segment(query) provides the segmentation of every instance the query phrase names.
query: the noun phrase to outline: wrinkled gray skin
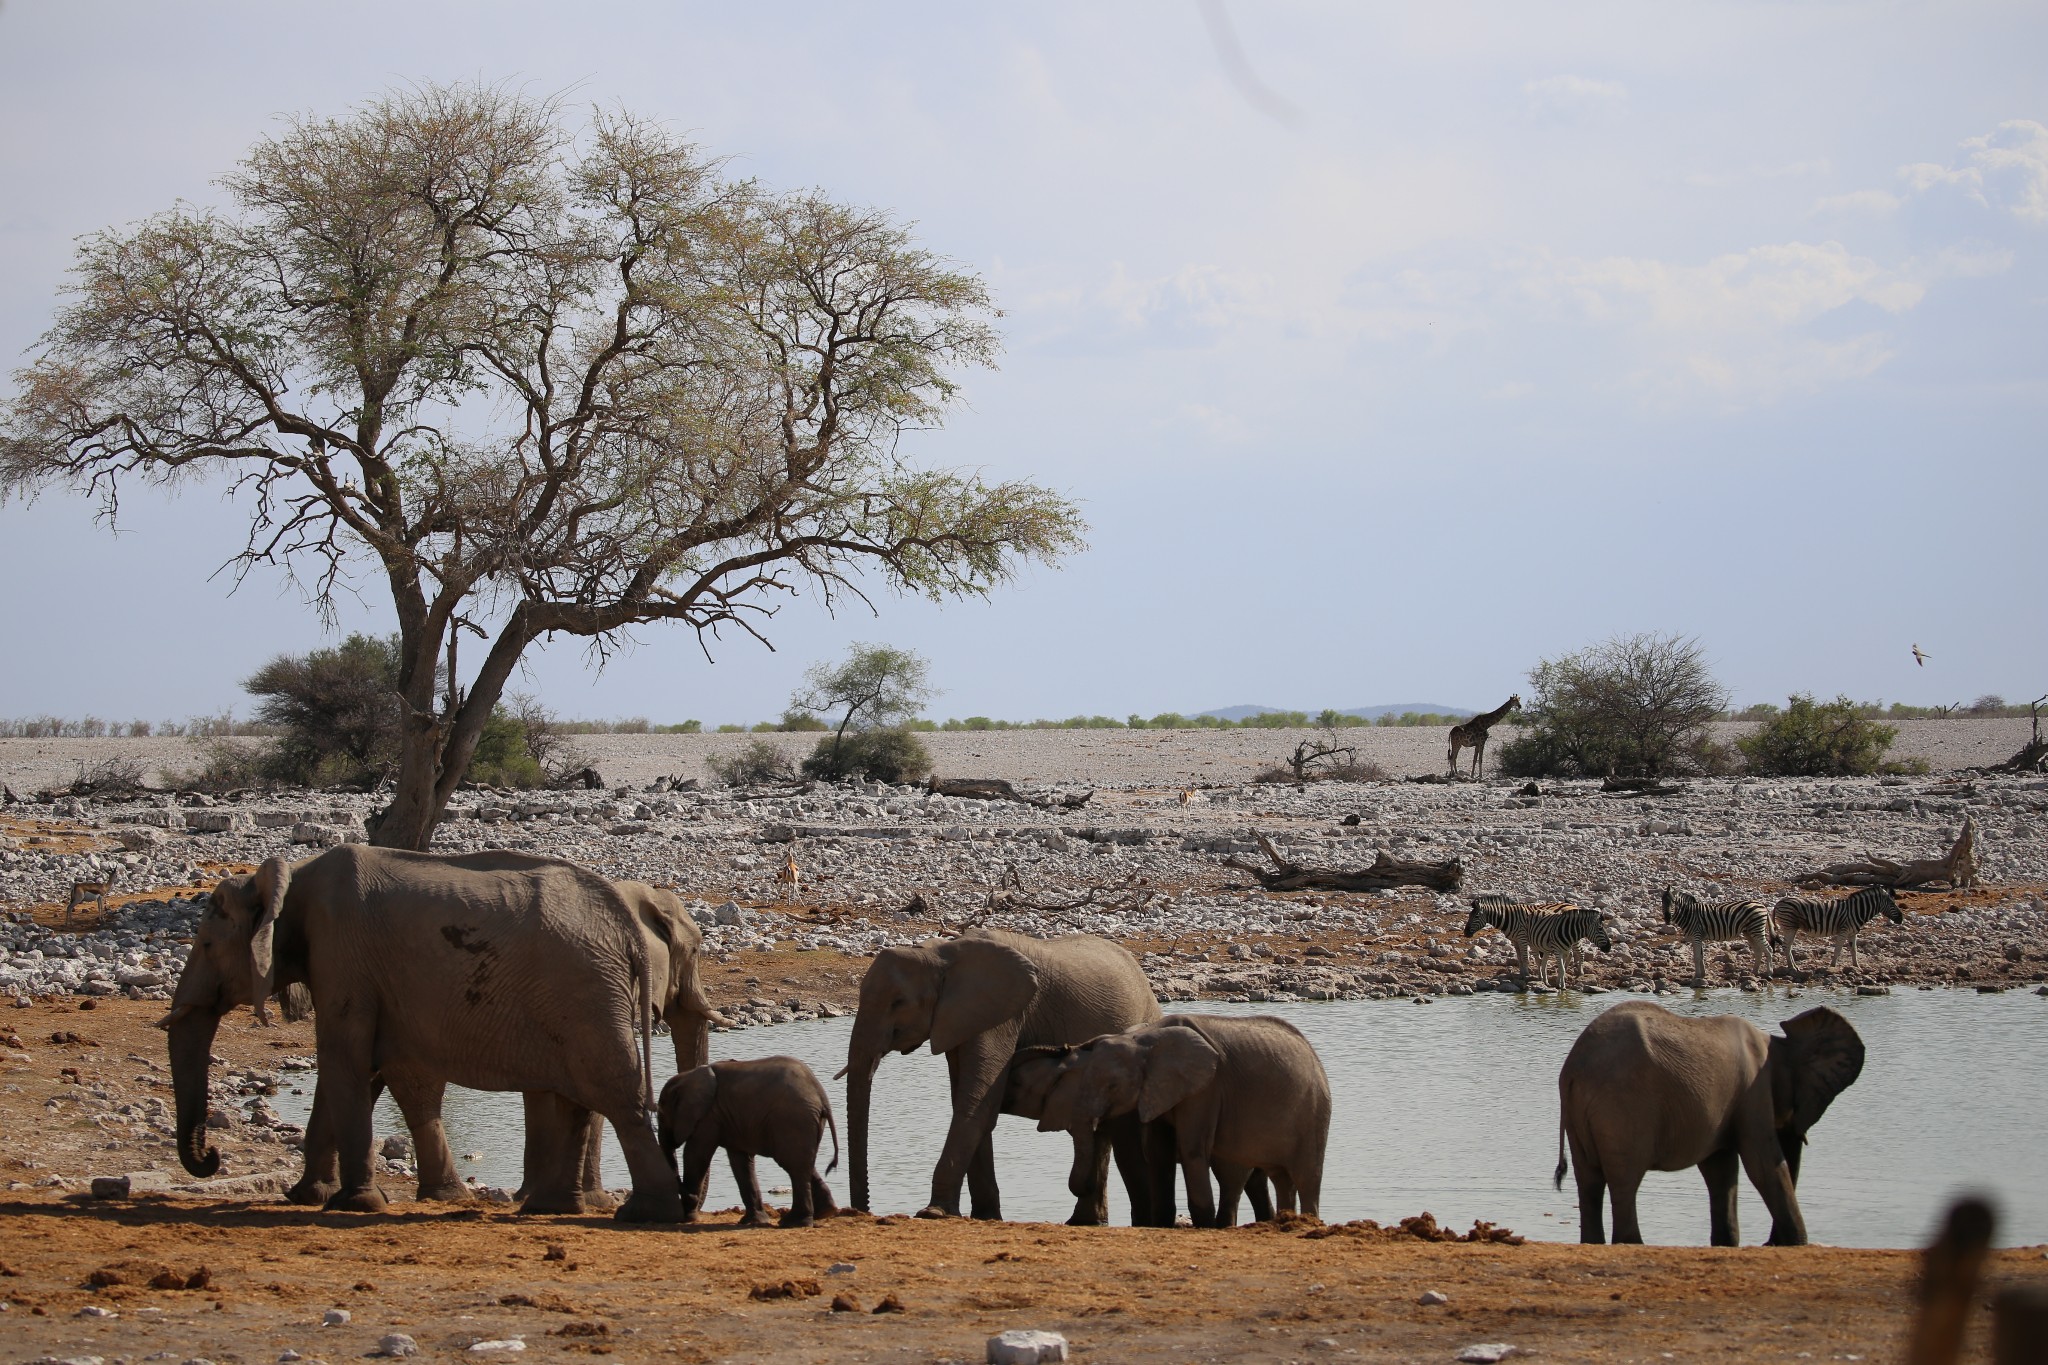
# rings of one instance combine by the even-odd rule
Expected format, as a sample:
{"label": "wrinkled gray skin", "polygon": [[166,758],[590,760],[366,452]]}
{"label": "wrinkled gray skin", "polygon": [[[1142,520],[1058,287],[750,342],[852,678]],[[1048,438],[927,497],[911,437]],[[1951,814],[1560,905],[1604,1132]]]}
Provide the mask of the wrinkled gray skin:
{"label": "wrinkled gray skin", "polygon": [[684,1147],[684,1163],[678,1175],[684,1199],[684,1222],[693,1221],[702,1205],[710,1167],[719,1147],[725,1147],[746,1212],[742,1224],[765,1225],[766,1210],[756,1178],[755,1157],[768,1156],[784,1169],[790,1179],[791,1207],[779,1222],[782,1227],[804,1227],[837,1211],[834,1200],[815,1163],[825,1129],[832,1130],[834,1150],[828,1172],[839,1165],[839,1138],[828,1098],[813,1070],[796,1058],[779,1056],[755,1060],[718,1062],[688,1070],[668,1080],[657,1103],[659,1143],[673,1168],[676,1148]]}
{"label": "wrinkled gray skin", "polygon": [[[863,979],[847,1063],[852,1207],[868,1210],[867,1135],[873,1075],[885,1053],[910,1053],[925,1044],[948,1061],[953,1112],[924,1214],[958,1215],[963,1178],[969,1186],[974,1218],[1000,1219],[1000,1194],[995,1177],[992,1132],[1007,1091],[1006,1070],[1018,1049],[1045,1043],[1073,1043],[1157,1019],[1160,1013],[1149,982],[1132,954],[1106,940],[1083,934],[1042,941],[1000,931],[973,930],[957,938],[880,951]],[[1106,1173],[1110,1145],[1091,1146],[1092,1173],[1075,1184],[1094,1192],[1078,1201],[1072,1224],[1106,1222]],[[1133,1205],[1146,1197],[1140,1172]]]}
{"label": "wrinkled gray skin", "polygon": [[[1198,1228],[1235,1225],[1238,1199],[1253,1171],[1261,1171],[1273,1182],[1275,1206],[1317,1216],[1331,1110],[1328,1078],[1311,1044],[1291,1025],[1275,1017],[1175,1015],[1149,1026],[1096,1038],[1072,1051],[1046,1097],[1039,1129],[1089,1132],[1119,1115],[1134,1113],[1142,1123],[1171,1122],[1192,1220]],[[1219,1188],[1212,1199],[1209,1179],[1213,1171]]]}
{"label": "wrinkled gray skin", "polygon": [[[520,1197],[522,1213],[569,1214],[609,1211],[617,1205],[602,1179],[602,1127],[598,1116],[557,1095],[527,1091],[523,1096],[525,1143]],[[684,1020],[670,1030],[679,1071],[708,1061],[708,1011],[699,982],[700,932],[672,891],[621,879],[613,883],[637,914],[689,960],[668,976],[669,995],[660,1000],[662,1017]],[[443,1085],[392,1090],[413,1138],[417,1200],[467,1201],[472,1193],[458,1173],[442,1122]],[[299,1204],[322,1205],[340,1189],[338,1149],[317,1087],[306,1134],[304,1172],[285,1198]],[[473,870],[514,872],[535,862],[529,855],[491,850],[443,857],[442,862]],[[252,878],[232,879],[243,891]]]}
{"label": "wrinkled gray skin", "polygon": [[216,888],[162,1026],[169,1032],[180,1160],[201,1178],[218,1170],[218,1152],[203,1146],[210,1047],[222,1014],[240,1004],[259,1005],[286,984],[303,983],[314,994],[320,1077],[309,1135],[332,1132],[338,1184],[325,1206],[365,1212],[385,1207],[371,1175],[371,1109],[379,1082],[389,1086],[424,1134],[421,1151],[447,1151],[437,1123],[439,1090],[448,1083],[560,1097],[552,1132],[561,1144],[546,1160],[562,1188],[545,1193],[573,1204],[580,1194],[586,1113],[612,1121],[631,1170],[634,1193],[616,1212],[623,1221],[676,1221],[681,1200],[652,1130],[650,1027],[658,1014],[676,1031],[678,1052],[700,1056],[708,1010],[696,985],[696,932],[673,898],[641,895],[571,863],[503,852],[447,857],[344,844],[296,865],[272,858],[252,877],[227,879]]}
{"label": "wrinkled gray skin", "polygon": [[1805,1135],[1837,1095],[1856,1080],[1864,1062],[1864,1046],[1845,1018],[1824,1006],[1785,1020],[1783,1036],[1769,1035],[1738,1017],[1682,1018],[1652,1003],[1636,1001],[1603,1012],[1577,1038],[1558,1076],[1561,1105],[1560,1155],[1554,1178],[1560,1186],[1567,1167],[1563,1149],[1568,1142],[1579,1195],[1581,1242],[1604,1242],[1603,1193],[1611,1192],[1615,1243],[1641,1243],[1635,1196],[1645,1171],[1699,1167],[1709,1189],[1711,1244],[1739,1245],[1736,1202],[1738,1167],[1745,1172],[1773,1217],[1769,1245],[1804,1245],[1808,1235],[1795,1190]]}

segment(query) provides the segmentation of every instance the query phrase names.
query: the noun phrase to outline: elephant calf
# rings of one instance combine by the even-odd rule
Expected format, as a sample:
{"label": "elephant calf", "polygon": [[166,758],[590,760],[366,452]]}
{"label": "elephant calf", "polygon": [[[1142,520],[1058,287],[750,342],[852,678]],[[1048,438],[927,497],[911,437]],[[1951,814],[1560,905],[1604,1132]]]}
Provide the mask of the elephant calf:
{"label": "elephant calf", "polygon": [[1738,1163],[1757,1189],[1774,1219],[1769,1245],[1804,1245],[1808,1236],[1795,1191],[1805,1135],[1837,1095],[1858,1079],[1865,1047],[1849,1022],[1831,1008],[1814,1008],[1783,1022],[1783,1036],[1772,1036],[1736,1016],[1684,1018],[1647,1001],[1619,1004],[1586,1025],[1560,1071],[1560,1152],[1554,1180],[1560,1186],[1567,1169],[1563,1148],[1568,1141],[1579,1193],[1581,1242],[1604,1242],[1602,1194],[1611,1192],[1615,1242],[1641,1243],[1635,1198],[1645,1171],[1699,1167],[1710,1192],[1710,1243],[1721,1247],[1739,1244],[1736,1205]]}
{"label": "elephant calf", "polygon": [[[1312,1046],[1291,1024],[1274,1017],[1176,1015],[1155,1024],[1099,1037],[1071,1050],[1046,1095],[1039,1130],[1097,1131],[1108,1120],[1134,1112],[1141,1124],[1169,1121],[1186,1186],[1190,1216],[1197,1227],[1233,1226],[1239,1198],[1254,1171],[1271,1178],[1275,1206],[1317,1216],[1331,1110],[1329,1079]],[[1209,1175],[1214,1170],[1219,1188],[1212,1199]]]}
{"label": "elephant calf", "polygon": [[754,1157],[768,1155],[790,1175],[791,1205],[780,1226],[801,1227],[837,1212],[832,1194],[815,1166],[824,1129],[831,1127],[835,1151],[827,1172],[839,1165],[839,1139],[829,1100],[814,1072],[797,1058],[779,1056],[749,1061],[724,1061],[696,1067],[669,1079],[658,1101],[659,1143],[673,1166],[677,1147],[686,1149],[680,1176],[686,1222],[693,1221],[701,1205],[712,1159],[720,1146],[726,1148],[746,1212],[743,1225],[765,1224],[766,1213],[755,1174]]}

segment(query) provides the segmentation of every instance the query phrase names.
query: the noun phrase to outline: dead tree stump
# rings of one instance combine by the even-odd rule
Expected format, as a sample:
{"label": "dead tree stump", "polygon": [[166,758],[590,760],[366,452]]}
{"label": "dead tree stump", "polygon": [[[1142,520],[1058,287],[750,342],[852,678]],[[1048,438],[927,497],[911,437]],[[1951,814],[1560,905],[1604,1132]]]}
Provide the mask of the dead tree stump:
{"label": "dead tree stump", "polygon": [[1251,874],[1268,891],[1379,891],[1404,886],[1420,886],[1439,891],[1456,891],[1462,880],[1462,864],[1456,859],[1440,862],[1407,861],[1391,858],[1385,850],[1377,850],[1372,865],[1358,869],[1308,868],[1283,859],[1265,835],[1254,832],[1254,837],[1273,866],[1264,868],[1238,860],[1234,855],[1223,859],[1224,865]]}
{"label": "dead tree stump", "polygon": [[1828,885],[1857,887],[1882,886],[1896,890],[1921,888],[1935,882],[1943,882],[1953,889],[1968,890],[1975,886],[1977,866],[1974,854],[1975,827],[1973,817],[1967,815],[1961,830],[1945,855],[1939,858],[1901,861],[1869,853],[1864,860],[1833,864],[1795,878],[1800,886]]}

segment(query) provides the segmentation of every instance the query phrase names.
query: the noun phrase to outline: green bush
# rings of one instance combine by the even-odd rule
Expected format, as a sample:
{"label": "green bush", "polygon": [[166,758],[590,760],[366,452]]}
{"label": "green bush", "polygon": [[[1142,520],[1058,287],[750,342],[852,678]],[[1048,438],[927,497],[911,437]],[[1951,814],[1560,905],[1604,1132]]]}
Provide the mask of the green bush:
{"label": "green bush", "polygon": [[812,755],[801,766],[806,776],[829,780],[863,778],[898,784],[919,781],[931,771],[931,757],[920,738],[907,728],[889,726],[820,739]]}
{"label": "green bush", "polygon": [[[748,786],[792,780],[795,774],[790,758],[773,741],[758,739],[749,742],[729,756],[710,756],[705,761],[707,767],[717,779],[729,785]],[[727,727],[720,727],[720,732],[728,732]]]}
{"label": "green bush", "polygon": [[1499,751],[1498,771],[1509,776],[1650,776],[1727,771],[1733,755],[1712,740],[1704,726],[1726,710],[1727,692],[1712,676],[1697,640],[1646,633],[1620,636],[1554,660],[1542,660],[1528,675],[1534,698],[1515,734]]}
{"label": "green bush", "polygon": [[257,718],[280,729],[278,740],[261,755],[262,775],[277,782],[313,787],[344,785],[368,787],[397,770],[402,706],[397,691],[401,646],[397,636],[382,638],[352,634],[337,647],[274,657],[242,684],[258,701]]}
{"label": "green bush", "polygon": [[1928,764],[1918,759],[1887,762],[1884,755],[1897,736],[1897,728],[1868,718],[1861,706],[1843,695],[1828,703],[1817,703],[1811,695],[1792,695],[1785,710],[1769,715],[1755,733],[1735,741],[1750,772],[1760,775],[1826,777],[1861,776],[1884,772],[1926,772]]}
{"label": "green bush", "polygon": [[536,789],[547,784],[549,776],[541,761],[529,748],[529,725],[517,714],[499,705],[485,722],[466,774],[467,780],[483,786]]}

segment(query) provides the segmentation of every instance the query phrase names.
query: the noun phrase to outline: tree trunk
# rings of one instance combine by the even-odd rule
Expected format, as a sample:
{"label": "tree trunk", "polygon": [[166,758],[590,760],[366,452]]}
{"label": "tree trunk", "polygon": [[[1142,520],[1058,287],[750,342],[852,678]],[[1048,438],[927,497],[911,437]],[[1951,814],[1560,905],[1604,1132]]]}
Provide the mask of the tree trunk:
{"label": "tree trunk", "polygon": [[415,663],[424,658],[424,685],[417,666],[401,680],[401,700],[405,707],[399,768],[390,805],[369,820],[369,842],[377,846],[427,852],[447,804],[472,760],[484,726],[492,714],[527,641],[526,608],[522,605],[494,644],[482,668],[453,716],[436,714],[433,678],[440,651],[440,636],[405,642],[406,653]]}
{"label": "tree trunk", "polygon": [[1462,880],[1462,865],[1455,859],[1439,862],[1415,862],[1390,858],[1384,850],[1378,850],[1370,867],[1348,870],[1304,867],[1284,860],[1263,833],[1253,835],[1273,865],[1267,869],[1226,856],[1224,865],[1252,874],[1266,891],[1359,891],[1391,889],[1400,886],[1417,885],[1440,891],[1456,891]]}

